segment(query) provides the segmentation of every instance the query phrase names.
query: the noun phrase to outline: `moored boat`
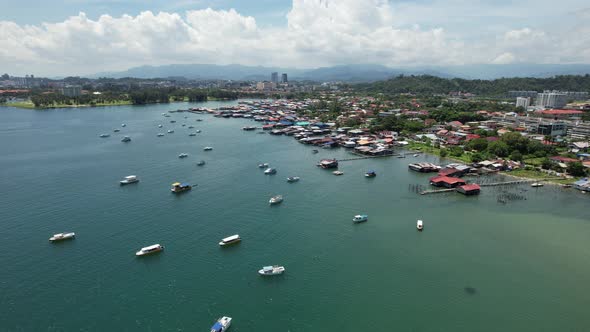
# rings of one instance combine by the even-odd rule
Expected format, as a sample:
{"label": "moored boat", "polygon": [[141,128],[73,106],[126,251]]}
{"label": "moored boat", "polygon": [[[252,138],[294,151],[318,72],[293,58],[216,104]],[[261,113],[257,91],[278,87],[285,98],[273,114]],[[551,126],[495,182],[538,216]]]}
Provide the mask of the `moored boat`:
{"label": "moored boat", "polygon": [[220,246],[225,246],[237,243],[241,241],[241,237],[237,234],[229,237],[227,237],[221,240],[219,243]]}
{"label": "moored boat", "polygon": [[206,151],[210,151],[213,150],[213,147],[206,147],[202,150]]}
{"label": "moored boat", "polygon": [[131,140],[132,139],[128,136],[124,136],[124,138],[120,141],[125,142],[130,142]]}
{"label": "moored boat", "polygon": [[211,327],[211,331],[209,332],[225,332],[231,325],[232,318],[230,317],[225,316],[220,318],[219,318],[215,324]]}
{"label": "moored boat", "polygon": [[103,138],[111,137],[110,136],[110,134],[102,134],[98,137]]}
{"label": "moored boat", "polygon": [[299,181],[300,179],[300,177],[295,176],[293,177],[289,177],[287,178],[287,182],[291,182],[290,183]]}
{"label": "moored boat", "polygon": [[333,174],[337,176],[343,175],[345,173],[341,171],[334,171]]}
{"label": "moored boat", "polygon": [[423,229],[423,221],[421,220],[417,220],[417,229],[420,231],[424,230]]}
{"label": "moored boat", "polygon": [[542,184],[544,183],[536,182],[534,183],[532,183],[531,186],[532,187],[536,188],[545,186]]}
{"label": "moored boat", "polygon": [[282,266],[275,265],[273,266],[266,266],[259,270],[258,273],[261,275],[266,276],[275,275],[279,275],[285,272],[285,268]]}
{"label": "moored boat", "polygon": [[54,242],[56,242],[71,239],[75,238],[75,233],[73,232],[70,232],[66,233],[58,233],[49,238],[49,241]]}
{"label": "moored boat", "polygon": [[177,182],[172,184],[171,192],[175,193],[179,193],[187,191],[192,189],[192,187],[190,184],[186,183],[181,183]]}
{"label": "moored boat", "polygon": [[372,171],[369,171],[365,173],[365,177],[371,178],[372,177],[376,177],[377,173],[376,175],[376,172],[371,170]]}
{"label": "moored boat", "polygon": [[364,222],[368,221],[368,215],[357,215],[353,217],[353,222],[358,223]]}
{"label": "moored boat", "polygon": [[282,195],[277,195],[270,198],[269,203],[270,204],[272,205],[281,203],[283,200],[283,199]]}
{"label": "moored boat", "polygon": [[127,176],[122,180],[120,182],[121,185],[125,185],[139,182],[139,180],[136,175],[129,175],[131,176]]}
{"label": "moored boat", "polygon": [[155,244],[153,245],[141,248],[140,250],[136,252],[136,256],[143,256],[153,254],[161,251],[165,248],[161,245],[159,244]]}
{"label": "moored boat", "polygon": [[265,170],[264,173],[268,175],[276,174],[276,169],[273,168],[269,168]]}
{"label": "moored boat", "polygon": [[188,154],[186,153],[182,153],[177,157],[181,158],[185,158],[188,157]]}

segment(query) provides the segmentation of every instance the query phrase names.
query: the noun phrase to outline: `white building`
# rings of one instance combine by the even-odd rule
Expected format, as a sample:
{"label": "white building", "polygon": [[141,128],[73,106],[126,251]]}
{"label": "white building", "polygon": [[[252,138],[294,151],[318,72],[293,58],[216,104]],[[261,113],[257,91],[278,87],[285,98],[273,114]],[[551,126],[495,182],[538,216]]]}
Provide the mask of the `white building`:
{"label": "white building", "polygon": [[567,104],[568,100],[568,96],[566,93],[558,92],[546,92],[537,94],[536,106],[541,106],[547,108],[562,108]]}
{"label": "white building", "polygon": [[526,110],[530,105],[530,101],[531,101],[530,97],[517,97],[516,100],[516,107],[522,107]]}

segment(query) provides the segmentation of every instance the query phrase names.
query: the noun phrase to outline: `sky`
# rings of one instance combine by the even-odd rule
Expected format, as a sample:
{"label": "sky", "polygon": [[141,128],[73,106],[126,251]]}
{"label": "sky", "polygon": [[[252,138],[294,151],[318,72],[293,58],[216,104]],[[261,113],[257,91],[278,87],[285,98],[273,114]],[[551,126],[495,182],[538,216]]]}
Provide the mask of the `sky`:
{"label": "sky", "polygon": [[235,0],[68,0],[58,1],[36,0],[0,1],[0,72],[15,75],[34,74],[38,76],[88,75],[100,72],[124,70],[134,66],[188,63],[215,64],[234,64],[307,68],[347,64],[379,64],[396,68],[437,65],[548,63],[555,64],[590,63],[590,3],[585,0],[562,0],[558,2],[546,0]]}

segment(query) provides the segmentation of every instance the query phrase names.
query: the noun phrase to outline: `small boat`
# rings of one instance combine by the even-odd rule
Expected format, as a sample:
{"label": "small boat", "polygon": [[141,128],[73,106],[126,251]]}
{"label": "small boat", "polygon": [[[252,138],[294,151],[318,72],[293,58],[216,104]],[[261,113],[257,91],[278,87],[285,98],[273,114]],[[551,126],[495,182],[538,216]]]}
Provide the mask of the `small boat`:
{"label": "small boat", "polygon": [[289,177],[287,178],[287,182],[291,182],[290,183],[299,181],[300,179],[300,177],[296,177],[297,176],[293,177]]}
{"label": "small boat", "polygon": [[162,137],[166,135],[163,133],[158,133],[157,135],[158,137]]}
{"label": "small boat", "polygon": [[125,142],[130,142],[131,140],[132,139],[128,136],[126,136],[120,141]]}
{"label": "small boat", "polygon": [[368,215],[357,215],[353,217],[353,222],[358,223],[364,222],[368,221]]}
{"label": "small boat", "polygon": [[237,234],[229,237],[227,237],[223,239],[219,243],[220,246],[225,246],[237,243],[241,241],[241,239],[239,235]]}
{"label": "small boat", "polygon": [[311,151],[313,152],[311,153],[317,154],[315,153],[319,153],[319,151],[317,149],[315,149]]}
{"label": "small boat", "polygon": [[176,193],[180,193],[191,190],[192,188],[192,186],[190,184],[186,183],[179,183],[177,182],[172,184],[171,192]]}
{"label": "small boat", "polygon": [[206,151],[210,151],[213,150],[213,147],[206,147],[202,150]]}
{"label": "small boat", "polygon": [[192,136],[196,136],[196,133],[190,133],[189,136],[194,137]]}
{"label": "small boat", "polygon": [[175,120],[171,120],[170,123],[176,123],[176,121]]}
{"label": "small boat", "polygon": [[225,316],[220,318],[219,318],[215,324],[211,327],[211,331],[209,332],[225,332],[230,327],[232,319],[233,318]]}
{"label": "small boat", "polygon": [[563,188],[570,188],[573,186],[570,184],[561,184],[560,186]]}
{"label": "small boat", "polygon": [[406,156],[402,154],[397,157],[401,159],[406,158]]}
{"label": "small boat", "polygon": [[102,134],[98,137],[103,138],[111,137],[110,136],[110,134]]}
{"label": "small boat", "polygon": [[538,187],[542,187],[544,186],[543,183],[537,182],[533,183],[532,182],[531,187],[537,188]]}
{"label": "small boat", "polygon": [[183,127],[184,127],[187,125],[185,124],[180,125]]}
{"label": "small boat", "polygon": [[188,157],[188,154],[186,153],[182,153],[177,157],[181,158],[185,158]]}
{"label": "small boat", "polygon": [[129,175],[131,176],[127,176],[122,180],[120,182],[121,185],[125,185],[139,182],[139,179],[134,175]]}
{"label": "small boat", "polygon": [[196,130],[196,133],[201,133],[201,130]]}
{"label": "small boat", "polygon": [[283,197],[281,195],[277,195],[270,198],[269,203],[272,205],[281,203],[283,201]]}
{"label": "small boat", "polygon": [[256,127],[254,126],[246,126],[242,128],[242,130],[247,131],[251,131],[256,130]]}
{"label": "small boat", "polygon": [[192,125],[187,128],[189,129],[194,129],[194,125],[193,127]]}
{"label": "small boat", "polygon": [[126,124],[123,123],[121,126],[122,127],[126,127]]}
{"label": "small boat", "polygon": [[268,168],[264,171],[264,175],[265,174],[269,175],[276,174],[277,170],[276,172],[276,169],[272,168]]}
{"label": "small boat", "polygon": [[204,166],[206,162],[202,160],[203,161],[199,161],[197,164],[197,166]]}
{"label": "small boat", "polygon": [[279,275],[283,273],[284,273],[285,269],[283,266],[273,265],[275,266],[266,266],[259,270],[258,272],[259,274],[264,276],[275,275]]}
{"label": "small boat", "polygon": [[114,129],[113,132],[120,132],[120,129]]}
{"label": "small boat", "polygon": [[372,177],[376,177],[377,173],[376,175],[376,172],[371,170],[372,171],[369,171],[365,173],[365,177],[372,178]]}
{"label": "small boat", "polygon": [[418,154],[414,154],[413,157],[418,157],[420,155]]}
{"label": "small boat", "polygon": [[337,176],[343,175],[345,173],[341,171],[334,171],[333,174]]}
{"label": "small boat", "polygon": [[421,220],[417,220],[417,229],[420,231],[424,230],[423,229],[423,221]]}
{"label": "small boat", "polygon": [[262,163],[257,166],[260,168],[268,168],[269,164],[267,163]]}
{"label": "small boat", "polygon": [[141,248],[137,253],[136,251],[136,256],[143,256],[148,255],[162,251],[165,248],[161,245],[159,244],[155,244],[153,245]]}
{"label": "small boat", "polygon": [[159,126],[158,124],[158,128],[162,128],[164,126],[160,124]]}
{"label": "small boat", "polygon": [[200,119],[196,119],[197,123],[198,122],[204,121],[203,120],[199,118]]}
{"label": "small boat", "polygon": [[62,233],[54,234],[51,238],[50,236],[49,241],[54,242],[56,242],[71,239],[75,238],[75,234],[74,232],[71,232],[67,233]]}
{"label": "small boat", "polygon": [[174,133],[174,130],[168,130],[167,133]]}

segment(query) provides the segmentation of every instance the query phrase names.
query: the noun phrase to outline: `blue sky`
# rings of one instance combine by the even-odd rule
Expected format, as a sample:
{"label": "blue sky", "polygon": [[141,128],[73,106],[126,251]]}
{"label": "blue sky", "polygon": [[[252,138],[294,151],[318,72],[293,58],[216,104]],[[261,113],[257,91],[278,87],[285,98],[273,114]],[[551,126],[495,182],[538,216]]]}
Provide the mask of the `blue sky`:
{"label": "blue sky", "polygon": [[15,74],[33,73],[39,75],[91,74],[97,72],[123,70],[133,66],[187,63],[240,64],[306,68],[357,63],[377,64],[395,67],[434,65],[544,63],[590,63],[590,4],[585,0],[562,0],[557,4],[552,0],[233,0],[68,0],[56,2],[45,0],[0,1],[0,71]]}

